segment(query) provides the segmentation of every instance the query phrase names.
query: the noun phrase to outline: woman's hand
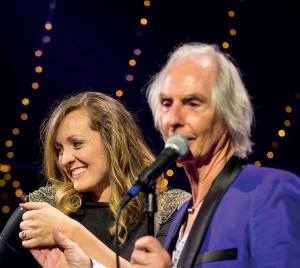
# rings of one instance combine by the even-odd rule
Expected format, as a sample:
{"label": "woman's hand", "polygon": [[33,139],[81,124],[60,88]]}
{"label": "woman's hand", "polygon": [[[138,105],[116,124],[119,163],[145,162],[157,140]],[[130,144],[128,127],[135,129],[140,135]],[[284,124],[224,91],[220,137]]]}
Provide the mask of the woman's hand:
{"label": "woman's hand", "polygon": [[43,246],[51,246],[56,244],[52,234],[54,226],[58,226],[59,230],[67,237],[72,237],[72,233],[75,229],[78,223],[57,209],[47,203],[43,202],[29,202],[20,204],[20,206],[26,210],[22,217],[22,221],[20,224],[20,229],[22,230],[19,234],[20,239],[22,239],[22,245],[26,248],[31,248]]}

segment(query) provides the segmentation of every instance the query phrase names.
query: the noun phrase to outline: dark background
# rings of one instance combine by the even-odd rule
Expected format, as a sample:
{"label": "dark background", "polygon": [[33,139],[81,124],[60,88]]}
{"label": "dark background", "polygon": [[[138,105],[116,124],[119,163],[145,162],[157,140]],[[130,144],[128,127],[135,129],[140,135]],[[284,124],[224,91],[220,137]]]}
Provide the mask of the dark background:
{"label": "dark background", "polygon": [[[142,0],[118,1],[76,0],[57,1],[56,8],[49,8],[49,4],[56,1],[33,0],[2,0],[0,4],[1,52],[0,159],[0,164],[9,164],[11,179],[6,178],[4,170],[0,171],[0,230],[21,200],[14,194],[18,188],[26,194],[43,184],[43,179],[39,174],[40,155],[39,144],[39,125],[53,103],[68,94],[92,89],[114,95],[117,89],[122,89],[124,93],[120,100],[136,115],[147,141],[157,155],[162,149],[163,143],[158,133],[154,130],[151,116],[141,90],[151,77],[166,60],[167,55],[179,42],[194,41],[212,42],[221,45],[225,40],[231,45],[226,51],[234,57],[240,68],[254,105],[256,116],[256,126],[252,136],[255,143],[254,152],[249,158],[249,162],[261,161],[262,165],[284,169],[300,174],[299,151],[299,119],[300,115],[299,102],[300,87],[299,78],[299,46],[297,42],[300,23],[295,1],[291,0],[286,1],[190,0],[154,0],[149,7],[145,7]],[[187,189],[187,182],[182,175],[182,170],[174,168],[177,179],[173,177],[168,180],[171,186]],[[38,49],[43,49],[44,53],[42,57],[36,58],[33,53]],[[40,64],[43,68],[42,74],[36,74],[33,68]],[[44,25],[48,20],[53,26],[52,31],[46,31]],[[136,67],[129,67],[128,62],[133,57],[137,62]],[[32,90],[31,85],[36,80],[40,85],[39,90]],[[286,131],[285,138],[280,138],[277,133],[280,128]],[[135,80],[128,82],[123,78],[128,74],[132,74]],[[274,158],[269,160],[266,156],[267,151],[274,151]],[[141,25],[139,20],[144,17],[149,21],[145,27]],[[50,36],[51,42],[43,44],[42,39],[46,35]],[[132,53],[135,48],[141,49],[142,53],[139,57]],[[27,113],[29,117],[25,122],[19,118],[22,113]],[[14,127],[20,128],[20,134],[16,136],[11,132]],[[29,105],[25,106],[20,101],[26,97],[30,99]],[[9,148],[4,145],[7,140],[13,140],[13,146]],[[289,105],[293,108],[292,113],[286,113],[284,108]],[[236,36],[230,36],[229,31],[233,27],[237,32]],[[285,127],[283,123],[287,119],[291,121],[291,127]],[[232,18],[228,16],[228,10],[233,10],[236,15]],[[7,151],[14,152],[14,158],[7,158]],[[273,140],[279,144],[277,148],[272,147]]]}

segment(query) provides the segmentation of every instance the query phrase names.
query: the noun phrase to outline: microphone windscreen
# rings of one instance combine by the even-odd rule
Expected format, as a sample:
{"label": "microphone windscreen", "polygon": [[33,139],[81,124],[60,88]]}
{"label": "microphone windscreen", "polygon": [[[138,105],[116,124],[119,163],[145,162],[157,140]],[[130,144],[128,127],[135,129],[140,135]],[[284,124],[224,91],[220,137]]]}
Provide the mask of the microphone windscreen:
{"label": "microphone windscreen", "polygon": [[169,148],[169,147],[173,148],[178,152],[179,156],[179,160],[182,159],[184,159],[187,155],[189,151],[189,145],[188,140],[183,136],[179,135],[176,135],[172,136],[166,141],[165,148]]}

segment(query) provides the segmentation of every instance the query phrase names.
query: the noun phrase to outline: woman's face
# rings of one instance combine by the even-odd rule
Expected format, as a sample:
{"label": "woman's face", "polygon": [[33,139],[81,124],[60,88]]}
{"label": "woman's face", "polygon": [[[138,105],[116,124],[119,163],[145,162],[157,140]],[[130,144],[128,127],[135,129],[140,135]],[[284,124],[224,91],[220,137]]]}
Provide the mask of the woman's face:
{"label": "woman's face", "polygon": [[79,192],[92,192],[95,198],[99,201],[107,202],[110,195],[110,188],[107,177],[108,167],[107,158],[100,134],[90,128],[90,118],[88,112],[83,109],[79,110],[75,110],[68,114],[59,126],[55,140],[55,144],[58,154],[59,166],[63,169],[74,184],[74,189]]}

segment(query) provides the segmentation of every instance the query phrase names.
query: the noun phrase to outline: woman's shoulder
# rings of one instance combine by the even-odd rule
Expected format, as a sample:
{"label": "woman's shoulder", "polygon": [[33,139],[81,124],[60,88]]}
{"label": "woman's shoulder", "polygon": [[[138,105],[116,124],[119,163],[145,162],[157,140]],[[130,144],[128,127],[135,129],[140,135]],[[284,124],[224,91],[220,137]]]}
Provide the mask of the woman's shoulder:
{"label": "woman's shoulder", "polygon": [[167,191],[162,193],[158,195],[157,200],[158,212],[161,208],[161,210],[166,211],[170,211],[171,215],[175,210],[178,210],[183,204],[184,203],[191,198],[191,194],[190,193],[180,189],[168,189]]}
{"label": "woman's shoulder", "polygon": [[161,193],[157,195],[157,211],[155,214],[155,221],[154,225],[155,229],[155,234],[157,234],[160,229],[162,225],[169,221],[175,213],[185,202],[191,198],[191,194],[183,190],[179,189],[169,189],[165,192]]}
{"label": "woman's shoulder", "polygon": [[36,190],[30,193],[26,196],[26,201],[33,202],[46,202],[55,207],[56,207],[55,196],[57,189],[57,187],[50,185],[45,185],[47,186],[43,186]]}

